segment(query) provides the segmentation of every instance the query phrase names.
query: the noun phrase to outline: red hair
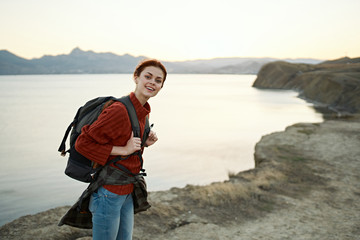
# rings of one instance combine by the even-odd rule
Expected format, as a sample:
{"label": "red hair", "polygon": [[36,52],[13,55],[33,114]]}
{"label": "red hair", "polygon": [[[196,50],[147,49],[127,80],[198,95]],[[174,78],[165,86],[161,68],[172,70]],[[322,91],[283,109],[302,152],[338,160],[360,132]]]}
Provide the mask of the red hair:
{"label": "red hair", "polygon": [[133,74],[134,78],[139,77],[142,71],[147,67],[151,66],[156,67],[162,70],[164,76],[163,77],[163,85],[166,79],[167,73],[166,69],[163,64],[159,61],[155,59],[144,59],[139,63],[135,69],[134,73]]}

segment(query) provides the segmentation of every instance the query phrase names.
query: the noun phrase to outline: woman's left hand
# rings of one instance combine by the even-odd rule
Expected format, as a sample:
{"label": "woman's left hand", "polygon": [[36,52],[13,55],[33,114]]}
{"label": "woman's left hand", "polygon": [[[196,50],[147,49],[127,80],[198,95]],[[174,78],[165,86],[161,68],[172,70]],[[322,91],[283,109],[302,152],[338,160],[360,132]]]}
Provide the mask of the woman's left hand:
{"label": "woman's left hand", "polygon": [[158,138],[155,132],[154,131],[150,131],[149,135],[145,143],[145,147],[146,145],[147,147],[153,145],[158,139]]}

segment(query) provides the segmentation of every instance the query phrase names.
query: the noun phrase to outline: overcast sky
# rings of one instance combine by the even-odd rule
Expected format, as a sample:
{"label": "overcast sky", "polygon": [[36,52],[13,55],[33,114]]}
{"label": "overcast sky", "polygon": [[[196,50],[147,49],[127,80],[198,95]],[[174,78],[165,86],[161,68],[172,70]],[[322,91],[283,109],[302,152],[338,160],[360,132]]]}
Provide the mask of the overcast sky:
{"label": "overcast sky", "polygon": [[68,54],[74,47],[79,47],[83,50],[92,50],[96,52],[111,52],[121,55],[126,53],[136,56],[141,55],[162,60],[179,60],[202,59],[220,57],[260,57],[333,59],[346,56],[353,57],[360,57],[360,0],[218,0],[183,0],[177,1],[165,0],[10,0],[0,0],[0,49],[6,49],[19,56],[27,58],[37,58],[46,55]]}

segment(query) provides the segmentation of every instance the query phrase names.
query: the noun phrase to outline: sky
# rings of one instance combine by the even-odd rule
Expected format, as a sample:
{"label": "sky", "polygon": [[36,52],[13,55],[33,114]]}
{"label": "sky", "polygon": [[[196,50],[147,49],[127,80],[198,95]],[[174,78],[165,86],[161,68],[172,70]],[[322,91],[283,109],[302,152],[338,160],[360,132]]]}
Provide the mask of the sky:
{"label": "sky", "polygon": [[145,56],[166,61],[176,61],[225,57],[260,57],[334,59],[346,56],[351,57],[360,57],[360,0],[189,0],[60,0],[0,0],[0,49],[5,49],[17,55],[28,59],[37,58],[47,55],[69,54],[76,46],[85,51],[90,50],[97,52],[112,52],[119,55],[128,54],[135,56]]}

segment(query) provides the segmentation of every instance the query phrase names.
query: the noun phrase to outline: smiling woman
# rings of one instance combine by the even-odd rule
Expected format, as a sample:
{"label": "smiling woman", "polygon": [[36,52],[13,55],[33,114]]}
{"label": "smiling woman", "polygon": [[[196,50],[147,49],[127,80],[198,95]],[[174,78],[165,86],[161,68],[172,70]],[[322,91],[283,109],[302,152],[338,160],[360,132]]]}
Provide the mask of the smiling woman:
{"label": "smiling woman", "polygon": [[150,97],[156,96],[162,87],[163,83],[163,75],[164,75],[161,70],[161,69],[151,66],[149,66],[144,69],[140,75],[134,78],[136,85],[135,95],[137,95],[137,97],[142,104],[145,104]]}
{"label": "smiling woman", "polygon": [[[155,60],[145,60],[139,64],[136,68],[134,72],[134,80],[136,84],[135,94],[138,98],[141,103],[145,104],[150,97],[156,96],[162,87],[166,79],[167,73],[165,68],[159,61]],[[145,92],[144,88],[147,90]]]}
{"label": "smiling woman", "polygon": [[[108,185],[103,183],[99,183],[99,179],[102,181],[102,177],[93,182],[90,186],[98,186],[85,196],[84,194],[81,202],[88,202],[88,207],[83,207],[87,212],[87,208],[91,211],[92,217],[93,239],[121,239],[128,240],[132,239],[132,235],[134,218],[134,211],[138,212],[136,206],[137,201],[133,200],[133,194],[137,198],[137,191],[146,192],[146,185],[141,184],[145,182],[141,173],[143,160],[142,155],[145,146],[148,147],[153,145],[158,139],[155,132],[146,129],[146,124],[147,118],[150,112],[150,106],[147,101],[158,93],[161,89],[166,78],[166,69],[158,60],[145,60],[136,67],[134,74],[134,80],[136,84],[135,91],[130,94],[129,98],[135,109],[140,129],[140,136],[134,136],[133,130],[126,107],[122,103],[117,101],[106,107],[93,124],[84,126],[80,135],[75,144],[76,151],[96,164],[105,165],[111,160],[109,167],[112,171],[105,171],[105,167],[101,172],[101,174],[110,172],[103,179],[113,179],[111,172],[115,171],[114,168],[123,173],[129,180],[125,181],[121,179],[116,178],[115,184]],[[84,222],[83,217],[77,214],[73,215],[72,208],[64,217],[60,223],[78,227],[84,227],[84,224],[77,225],[80,218],[82,223]],[[146,196],[139,203],[147,203]],[[147,204],[148,205],[141,210],[145,210],[151,206]],[[117,156],[123,157],[118,161]],[[143,186],[140,190],[136,186]],[[143,142],[141,136],[145,136]],[[136,179],[135,182],[129,179]],[[73,206],[78,206],[77,203]]]}

